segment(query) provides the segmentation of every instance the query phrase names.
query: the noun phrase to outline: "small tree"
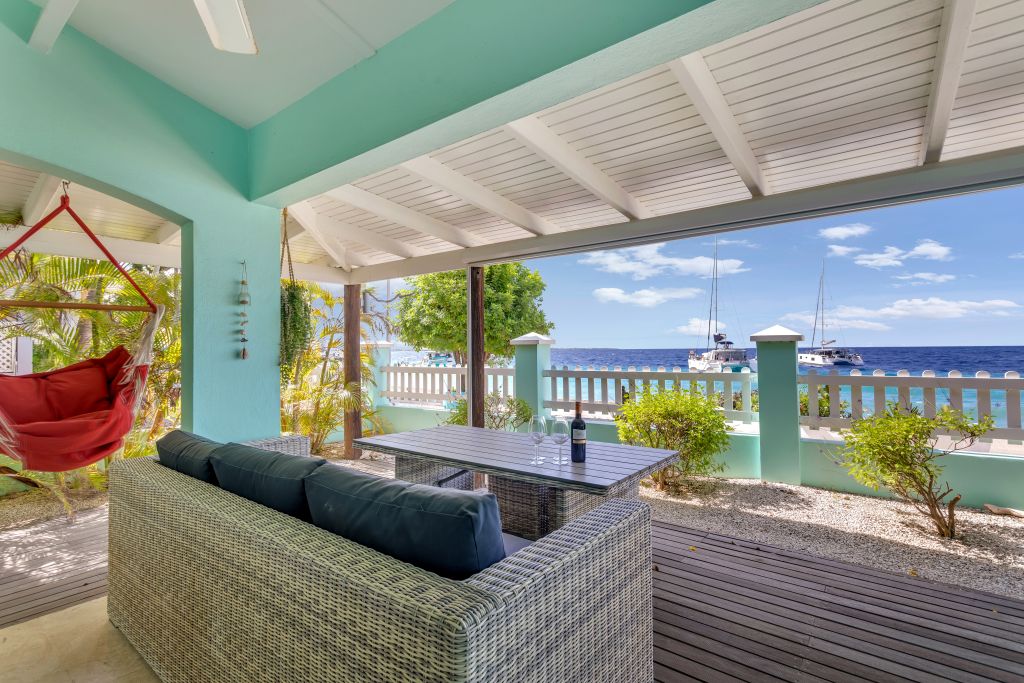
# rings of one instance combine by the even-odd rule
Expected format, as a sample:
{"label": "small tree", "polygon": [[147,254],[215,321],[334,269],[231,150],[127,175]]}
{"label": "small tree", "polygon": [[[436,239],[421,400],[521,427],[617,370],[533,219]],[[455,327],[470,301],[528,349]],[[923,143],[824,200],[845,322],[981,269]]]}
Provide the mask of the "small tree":
{"label": "small tree", "polygon": [[[925,417],[915,408],[902,411],[894,404],[890,404],[885,414],[853,422],[853,427],[845,433],[845,443],[840,452],[843,463],[856,480],[876,491],[883,487],[930,517],[940,537],[951,538],[955,536],[955,507],[961,498],[947,482],[940,482],[943,468],[938,462],[943,456],[967,448],[992,428],[993,420],[987,416],[976,424],[962,413],[944,406],[933,419]],[[949,435],[951,442],[947,448],[938,447],[943,434]]]}
{"label": "small tree", "polygon": [[[530,421],[533,415],[529,404],[522,399],[501,396],[497,391],[484,396],[484,426],[489,429],[500,430],[515,430]],[[466,398],[461,398],[456,403],[453,410],[443,424],[467,426],[469,422],[468,415],[468,404]]]}
{"label": "small tree", "polygon": [[729,444],[728,427],[724,414],[719,408],[717,396],[707,397],[701,393],[682,390],[651,391],[648,386],[634,400],[624,403],[616,417],[619,440],[626,444],[674,450],[680,455],[677,461],[652,477],[658,490],[678,487],[684,480],[697,476],[706,476],[725,470],[724,464],[715,462],[715,456],[726,450]]}
{"label": "small tree", "polygon": [[[467,351],[467,307],[466,276],[464,271],[451,271],[408,278],[409,287],[398,300],[395,324],[399,339],[419,350],[427,349],[443,352],[452,352],[460,365],[464,365]],[[553,327],[541,308],[545,284],[538,272],[527,268],[522,263],[515,262],[487,266],[484,271],[484,303],[485,351],[488,356],[507,359],[512,357],[511,339],[532,332],[548,334]]]}

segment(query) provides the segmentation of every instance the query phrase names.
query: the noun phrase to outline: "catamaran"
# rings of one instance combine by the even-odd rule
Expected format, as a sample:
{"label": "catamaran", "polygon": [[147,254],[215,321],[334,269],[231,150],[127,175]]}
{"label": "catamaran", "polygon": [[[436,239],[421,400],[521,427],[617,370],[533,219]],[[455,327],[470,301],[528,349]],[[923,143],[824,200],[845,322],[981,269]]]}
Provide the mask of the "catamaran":
{"label": "catamaran", "polygon": [[[728,340],[725,333],[720,331],[718,327],[718,256],[716,239],[715,246],[711,293],[711,301],[709,309],[707,350],[701,353],[691,349],[688,358],[688,369],[692,372],[741,372],[745,369],[756,371],[756,359],[748,359],[747,349],[735,348],[733,342]],[[713,338],[714,347],[710,346]]]}
{"label": "catamaran", "polygon": [[[802,365],[816,367],[849,366],[863,366],[864,362],[860,354],[852,349],[832,346],[837,340],[825,340],[825,306],[824,283],[825,270],[823,264],[820,276],[814,324],[812,332],[811,349],[798,355],[798,362]],[[820,326],[821,342],[816,348],[815,343]]]}

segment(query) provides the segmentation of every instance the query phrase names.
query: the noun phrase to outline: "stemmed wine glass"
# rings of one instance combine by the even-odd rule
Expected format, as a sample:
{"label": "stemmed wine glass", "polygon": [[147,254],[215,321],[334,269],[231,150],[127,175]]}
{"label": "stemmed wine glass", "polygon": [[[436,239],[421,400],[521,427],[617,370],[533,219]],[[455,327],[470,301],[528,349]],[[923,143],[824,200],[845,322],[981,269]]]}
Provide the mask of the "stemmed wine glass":
{"label": "stemmed wine glass", "polygon": [[544,463],[544,459],[541,454],[540,447],[547,434],[547,426],[545,417],[538,415],[531,418],[529,432],[531,441],[535,446],[535,455],[530,464],[537,465]]}
{"label": "stemmed wine glass", "polygon": [[568,421],[564,418],[558,418],[553,422],[551,440],[558,445],[558,454],[555,459],[554,464],[563,465],[568,463],[568,459],[563,454],[563,449],[564,445],[568,440],[570,432]]}

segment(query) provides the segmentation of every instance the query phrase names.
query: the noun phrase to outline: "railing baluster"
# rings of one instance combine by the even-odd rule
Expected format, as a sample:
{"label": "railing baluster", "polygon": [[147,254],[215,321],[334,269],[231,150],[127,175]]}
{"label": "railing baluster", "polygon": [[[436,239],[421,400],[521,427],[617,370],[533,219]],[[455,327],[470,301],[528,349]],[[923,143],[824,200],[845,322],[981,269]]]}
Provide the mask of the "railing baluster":
{"label": "railing baluster", "polygon": [[[991,402],[991,391],[988,383],[983,381],[978,383],[976,393],[976,400],[978,413],[977,418],[980,422],[984,417],[992,415]],[[975,377],[984,380],[988,380],[991,376],[989,372],[983,370],[976,372]]]}
{"label": "railing baluster", "polygon": [[1022,427],[1021,404],[1021,391],[1019,387],[1020,374],[1014,371],[1009,371],[1004,374],[1005,379],[1016,380],[1017,388],[1007,388],[1005,394],[1006,394],[1007,416],[1007,428],[1020,431]]}
{"label": "railing baluster", "polygon": [[934,370],[924,370],[922,374],[923,415],[927,418],[934,418],[937,409],[936,402],[936,383],[933,379],[937,376]]}
{"label": "railing baluster", "polygon": [[[954,410],[963,412],[963,384],[959,382],[950,382],[949,389],[949,406]],[[958,379],[962,377],[962,373],[957,370],[952,370],[948,372],[947,377],[951,379]]]}
{"label": "railing baluster", "polygon": [[[872,387],[873,391],[873,415],[878,416],[884,415],[886,408],[886,399],[885,380],[883,379],[873,383]],[[885,372],[879,369],[875,369],[872,374],[873,377],[885,377]]]}
{"label": "railing baluster", "polygon": [[[863,407],[862,386],[855,380],[851,380],[851,420],[858,420],[863,418]],[[851,377],[860,377],[862,373],[856,368],[851,371]]]}
{"label": "railing baluster", "polygon": [[[910,392],[910,386],[905,382],[898,382],[897,386],[898,404],[900,412],[909,413],[911,409]],[[910,374],[907,369],[902,369],[897,372],[897,378],[909,378]]]}

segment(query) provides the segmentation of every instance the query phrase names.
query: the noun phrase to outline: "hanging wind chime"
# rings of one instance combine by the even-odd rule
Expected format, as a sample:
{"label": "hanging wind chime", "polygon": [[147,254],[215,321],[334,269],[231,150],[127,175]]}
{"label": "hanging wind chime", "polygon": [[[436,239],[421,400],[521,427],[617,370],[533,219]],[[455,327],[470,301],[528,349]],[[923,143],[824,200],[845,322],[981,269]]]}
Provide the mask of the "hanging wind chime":
{"label": "hanging wind chime", "polygon": [[244,360],[248,358],[248,350],[247,346],[248,340],[247,336],[248,314],[247,309],[251,302],[251,299],[249,291],[246,260],[241,261],[242,269],[242,278],[240,282],[240,290],[238,302],[240,308],[239,317],[239,327],[241,347],[239,354],[240,358]]}

